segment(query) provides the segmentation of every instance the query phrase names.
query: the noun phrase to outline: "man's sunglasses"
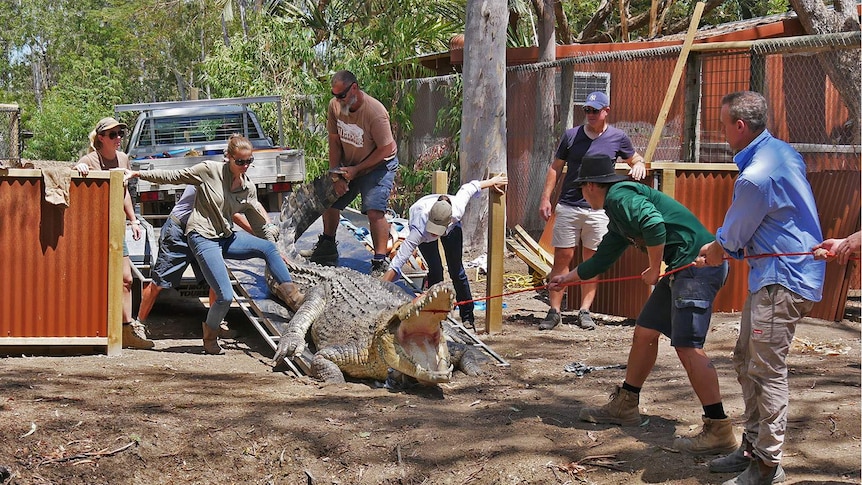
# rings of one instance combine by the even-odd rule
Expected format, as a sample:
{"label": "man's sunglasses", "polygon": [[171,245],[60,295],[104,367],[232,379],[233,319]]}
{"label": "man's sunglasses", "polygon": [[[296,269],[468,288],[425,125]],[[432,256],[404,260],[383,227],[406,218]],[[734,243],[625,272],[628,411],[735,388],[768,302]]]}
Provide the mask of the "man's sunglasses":
{"label": "man's sunglasses", "polygon": [[125,137],[126,133],[123,129],[118,131],[111,131],[106,133],[102,133],[103,135],[107,135],[111,140],[115,139],[118,137]]}
{"label": "man's sunglasses", "polygon": [[342,99],[346,98],[350,90],[354,84],[356,84],[357,83],[353,82],[344,90],[340,93],[336,93],[332,92],[331,94],[336,98],[338,99]]}
{"label": "man's sunglasses", "polygon": [[591,107],[584,107],[583,110],[585,113],[590,114],[594,114],[598,113],[602,111],[601,109],[595,109]]}
{"label": "man's sunglasses", "polygon": [[254,162],[254,157],[250,157],[247,159],[234,159],[235,163],[239,166],[243,166],[250,165]]}

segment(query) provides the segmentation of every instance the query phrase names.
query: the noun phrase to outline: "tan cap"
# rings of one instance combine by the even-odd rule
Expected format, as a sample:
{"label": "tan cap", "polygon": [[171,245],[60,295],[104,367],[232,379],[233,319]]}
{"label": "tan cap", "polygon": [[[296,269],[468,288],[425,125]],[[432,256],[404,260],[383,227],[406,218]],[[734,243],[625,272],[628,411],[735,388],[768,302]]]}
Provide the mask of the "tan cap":
{"label": "tan cap", "polygon": [[429,217],[426,226],[426,231],[437,236],[442,236],[446,231],[451,221],[452,209],[451,203],[447,200],[438,200],[432,207],[429,213]]}
{"label": "tan cap", "polygon": [[96,133],[99,134],[116,127],[121,127],[124,129],[128,128],[126,124],[118,121],[112,117],[107,117],[100,120],[97,124],[95,130]]}

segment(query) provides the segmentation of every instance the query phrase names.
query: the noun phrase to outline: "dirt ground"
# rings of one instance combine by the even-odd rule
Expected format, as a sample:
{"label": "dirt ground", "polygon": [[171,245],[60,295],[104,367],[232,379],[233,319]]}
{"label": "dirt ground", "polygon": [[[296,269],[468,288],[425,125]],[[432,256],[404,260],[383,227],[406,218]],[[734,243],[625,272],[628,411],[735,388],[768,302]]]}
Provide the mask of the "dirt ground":
{"label": "dirt ground", "polygon": [[[488,366],[482,377],[457,374],[451,383],[437,387],[394,392],[364,381],[328,386],[272,366],[272,351],[236,308],[228,318],[242,335],[226,342],[226,356],[203,355],[200,325],[206,310],[197,300],[169,298],[158,301],[149,326],[156,350],[125,350],[120,357],[17,355],[0,357],[0,483],[25,484],[557,484],[569,483],[622,484],[652,483],[715,484],[731,478],[733,474],[710,474],[707,461],[673,451],[673,436],[698,431],[701,409],[667,340],[662,339],[658,362],[641,395],[640,408],[646,422],[635,429],[578,422],[576,413],[585,405],[603,404],[614,386],[623,380],[624,369],[597,370],[579,378],[563,369],[574,361],[593,366],[625,364],[633,322],[606,316],[594,332],[579,329],[571,313],[564,313],[564,326],[541,334],[536,328],[547,307],[543,297],[532,291],[505,297],[503,332],[479,336],[510,365]],[[841,323],[809,319],[799,326],[789,361],[792,393],[785,466],[789,483],[821,484],[860,483],[860,328],[858,299]],[[706,348],[718,368],[726,411],[738,421],[744,403],[729,360],[738,329],[738,314],[715,314]],[[526,273],[526,265],[510,257],[506,261],[507,273]],[[474,294],[484,295],[484,284],[474,281]]]}

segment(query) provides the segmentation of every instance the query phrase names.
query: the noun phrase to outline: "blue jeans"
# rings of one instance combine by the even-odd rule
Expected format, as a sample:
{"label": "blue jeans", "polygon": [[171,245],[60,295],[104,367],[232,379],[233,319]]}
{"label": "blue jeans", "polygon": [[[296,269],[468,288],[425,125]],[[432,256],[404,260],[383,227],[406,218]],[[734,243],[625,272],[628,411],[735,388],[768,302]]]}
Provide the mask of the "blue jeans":
{"label": "blue jeans", "polygon": [[195,232],[190,232],[187,237],[189,247],[197,260],[207,282],[214,291],[216,296],[216,302],[211,302],[205,323],[212,329],[218,329],[220,324],[229,310],[234,294],[228,271],[225,265],[225,259],[232,259],[243,260],[254,258],[265,258],[267,267],[278,284],[292,281],[286,265],[274,243],[267,240],[256,237],[244,232],[234,232],[230,237],[215,239],[208,239]]}
{"label": "blue jeans", "polygon": [[366,214],[370,210],[386,211],[391,193],[394,186],[395,177],[399,163],[398,158],[394,157],[391,161],[382,163],[366,174],[351,181],[347,192],[332,204],[332,208],[343,210],[361,193],[361,213]]}
{"label": "blue jeans", "polygon": [[[470,302],[459,306],[459,314],[462,321],[473,320],[474,303],[468,300],[473,299],[468,280],[463,264],[463,236],[461,224],[457,224],[450,232],[439,239],[443,247],[448,267],[448,271],[456,293],[456,297],[459,302],[468,301]],[[428,264],[428,271],[427,281],[428,287],[443,280],[443,266],[438,247],[438,240],[422,243],[417,247]]]}

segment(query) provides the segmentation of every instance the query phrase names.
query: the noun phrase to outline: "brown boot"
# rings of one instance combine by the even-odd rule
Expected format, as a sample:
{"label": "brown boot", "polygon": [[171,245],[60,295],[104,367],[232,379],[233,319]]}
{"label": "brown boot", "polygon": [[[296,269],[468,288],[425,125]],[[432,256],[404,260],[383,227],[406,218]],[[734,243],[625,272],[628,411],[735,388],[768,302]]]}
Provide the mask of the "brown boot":
{"label": "brown boot", "polygon": [[292,310],[297,311],[304,301],[305,296],[293,282],[286,282],[280,284],[276,289],[276,296],[289,306]]}
{"label": "brown boot", "polygon": [[122,348],[145,349],[150,349],[154,347],[154,342],[147,339],[146,332],[144,325],[135,319],[134,321],[123,324],[122,344]]}
{"label": "brown boot", "polygon": [[611,395],[611,401],[602,407],[594,408],[587,407],[582,409],[579,414],[579,420],[602,424],[616,424],[624,426],[637,426],[641,424],[641,417],[638,410],[639,394],[624,389],[618,385],[615,390]]}
{"label": "brown boot", "polygon": [[204,321],[203,326],[203,344],[205,352],[212,355],[221,355],[225,352],[220,346],[218,342],[218,336],[219,330],[210,328]]}
{"label": "brown boot", "polygon": [[723,454],[732,452],[739,447],[733,431],[733,427],[730,418],[718,419],[711,419],[704,416],[702,419],[704,424],[702,430],[698,435],[691,437],[680,437],[675,440],[673,447],[677,450],[696,455]]}

